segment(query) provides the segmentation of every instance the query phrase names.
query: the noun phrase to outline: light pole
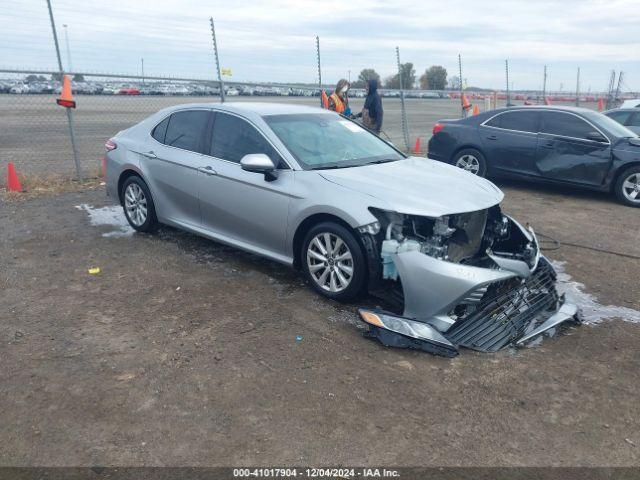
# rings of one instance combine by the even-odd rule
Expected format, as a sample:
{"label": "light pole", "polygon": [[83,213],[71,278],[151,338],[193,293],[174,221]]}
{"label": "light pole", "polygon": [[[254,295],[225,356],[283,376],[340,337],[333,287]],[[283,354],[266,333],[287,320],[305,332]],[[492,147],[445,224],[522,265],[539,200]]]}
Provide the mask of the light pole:
{"label": "light pole", "polygon": [[63,24],[64,31],[65,35],[65,39],[67,55],[69,72],[73,72],[72,62],[71,58],[69,42],[68,33],[68,26],[67,24]]}

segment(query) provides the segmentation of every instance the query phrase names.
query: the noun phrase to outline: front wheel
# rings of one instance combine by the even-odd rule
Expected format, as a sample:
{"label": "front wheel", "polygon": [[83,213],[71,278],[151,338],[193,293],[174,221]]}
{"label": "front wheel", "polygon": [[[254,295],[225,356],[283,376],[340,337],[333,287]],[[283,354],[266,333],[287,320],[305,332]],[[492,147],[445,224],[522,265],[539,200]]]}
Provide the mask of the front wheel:
{"label": "front wheel", "polygon": [[486,161],[482,153],[475,149],[463,149],[454,156],[453,163],[454,165],[468,172],[481,177],[485,177],[487,170]]}
{"label": "front wheel", "polygon": [[624,171],[618,178],[614,187],[614,192],[619,201],[627,205],[635,207],[640,207],[640,166],[634,166]]}
{"label": "front wheel", "polygon": [[304,275],[307,280],[316,291],[329,298],[340,301],[345,301],[353,299],[363,292],[366,282],[366,262],[362,248],[351,231],[341,225],[331,222],[325,222],[317,225],[310,229],[305,238],[302,249],[301,262]]}

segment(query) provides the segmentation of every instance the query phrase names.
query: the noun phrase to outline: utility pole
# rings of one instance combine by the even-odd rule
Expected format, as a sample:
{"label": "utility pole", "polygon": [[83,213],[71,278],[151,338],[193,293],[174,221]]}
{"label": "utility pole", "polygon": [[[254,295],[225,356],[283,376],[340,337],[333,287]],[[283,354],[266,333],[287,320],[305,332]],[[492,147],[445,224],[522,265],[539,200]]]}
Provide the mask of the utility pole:
{"label": "utility pole", "polygon": [[505,60],[505,64],[506,82],[506,106],[508,107],[512,106],[511,103],[510,99],[509,84],[509,71],[508,60]]}
{"label": "utility pole", "polygon": [[65,39],[67,56],[69,72],[73,72],[72,62],[71,58],[69,42],[68,33],[68,26],[67,24],[63,24],[64,31],[65,35]]}
{"label": "utility pole", "polygon": [[[82,181],[82,176],[76,144],[75,138],[73,116],[72,108],[65,108],[67,115],[72,149],[77,176],[80,181]],[[64,82],[64,69],[62,63],[59,45],[51,3],[51,0],[47,0],[47,3],[54,41],[58,64],[60,75],[60,81]]]}
{"label": "utility pole", "polygon": [[351,71],[349,68],[348,73],[348,82],[351,83],[350,77],[350,73]]}
{"label": "utility pole", "polygon": [[142,80],[143,86],[145,82],[144,75],[144,58],[141,58],[141,72]]}
{"label": "utility pole", "polygon": [[461,56],[459,53],[458,57],[459,77],[459,90],[461,106],[461,118],[465,118],[465,112],[463,98],[463,90],[462,69]]}
{"label": "utility pole", "polygon": [[613,94],[613,90],[615,82],[616,73],[615,70],[612,70],[610,75],[610,79],[607,94],[606,108],[607,110],[611,108],[612,108],[613,98],[612,99]]}
{"label": "utility pole", "polygon": [[546,104],[546,93],[547,73],[547,67],[546,65],[544,66],[543,81],[542,94],[543,104]]}
{"label": "utility pole", "polygon": [[322,96],[322,87],[321,66],[320,45],[319,40],[319,36],[316,36],[316,46],[317,60],[318,76],[320,99],[320,103],[321,107],[323,107]]}
{"label": "utility pole", "polygon": [[402,66],[400,61],[399,48],[400,47],[396,47],[396,53],[398,69],[399,83],[400,89],[401,111],[401,117],[402,127],[405,145],[407,152],[409,149],[409,141],[408,128],[406,114],[405,102],[403,86]]}
{"label": "utility pole", "polygon": [[221,103],[224,103],[225,97],[224,85],[221,73],[217,45],[214,24],[213,18],[210,16],[210,21],[214,51],[217,72],[220,88],[220,97]]}
{"label": "utility pole", "polygon": [[577,72],[576,92],[575,106],[578,107],[579,107],[580,99],[579,101],[580,91],[580,67],[578,67]]}
{"label": "utility pole", "polygon": [[614,99],[615,102],[618,102],[620,96],[621,90],[621,88],[623,81],[624,72],[620,70],[618,78],[618,82]]}

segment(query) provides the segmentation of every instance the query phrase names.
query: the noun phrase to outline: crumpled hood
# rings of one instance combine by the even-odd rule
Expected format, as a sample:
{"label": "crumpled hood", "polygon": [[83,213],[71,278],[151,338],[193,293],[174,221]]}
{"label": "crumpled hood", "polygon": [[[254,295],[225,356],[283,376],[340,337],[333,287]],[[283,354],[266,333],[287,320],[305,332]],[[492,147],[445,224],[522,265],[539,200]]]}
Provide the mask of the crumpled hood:
{"label": "crumpled hood", "polygon": [[493,183],[450,165],[423,158],[411,157],[400,161],[373,165],[324,171],[317,172],[325,179],[349,189],[374,197],[382,203],[372,202],[372,206],[388,209],[400,213],[432,217],[439,217],[444,215],[482,210],[500,203],[505,195]]}

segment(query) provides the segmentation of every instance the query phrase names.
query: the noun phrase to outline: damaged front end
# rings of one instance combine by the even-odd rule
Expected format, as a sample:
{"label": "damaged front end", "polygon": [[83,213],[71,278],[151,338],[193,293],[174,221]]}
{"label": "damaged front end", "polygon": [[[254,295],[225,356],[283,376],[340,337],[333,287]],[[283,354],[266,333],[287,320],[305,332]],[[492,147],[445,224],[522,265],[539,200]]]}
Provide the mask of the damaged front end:
{"label": "damaged front end", "polygon": [[579,310],[559,296],[555,288],[556,274],[549,262],[542,255],[533,229],[524,227],[494,206],[484,210],[432,218],[371,209],[379,222],[361,228],[360,233],[369,256],[370,272],[370,290],[384,297],[397,307],[397,312],[360,309],[360,317],[370,327],[366,335],[378,338],[384,345],[416,348],[446,356],[456,356],[459,346],[490,353],[509,345],[519,345],[566,321],[579,321]]}

